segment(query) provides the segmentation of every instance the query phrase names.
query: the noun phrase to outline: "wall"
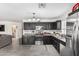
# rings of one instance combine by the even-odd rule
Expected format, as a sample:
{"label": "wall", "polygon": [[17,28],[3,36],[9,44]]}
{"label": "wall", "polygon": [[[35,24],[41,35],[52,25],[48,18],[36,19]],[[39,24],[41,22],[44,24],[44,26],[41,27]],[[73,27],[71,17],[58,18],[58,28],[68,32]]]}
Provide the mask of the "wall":
{"label": "wall", "polygon": [[[16,32],[16,38],[21,38],[22,36],[22,29],[23,25],[22,27],[22,22],[17,22],[5,21],[0,21],[1,26],[3,23],[5,26],[5,32],[0,32],[0,34],[7,34],[12,35],[12,25],[16,25],[17,27],[17,32],[16,30],[17,34]],[[65,33],[65,30],[63,29],[67,28],[63,25],[65,25],[65,21],[63,19],[62,23],[61,27],[62,25],[62,32]],[[60,32],[61,32],[61,30],[57,31]],[[26,32],[26,31],[25,30],[25,32]],[[50,30],[50,32],[51,32],[51,31]]]}
{"label": "wall", "polygon": [[22,23],[21,22],[17,22],[5,21],[0,21],[0,25],[5,25],[5,31],[3,32],[0,31],[0,34],[5,34],[12,35],[12,26],[15,25],[17,26],[16,34],[16,38],[21,38],[22,36]]}
{"label": "wall", "polygon": [[22,29],[23,25],[22,27],[22,22],[16,22],[17,28],[17,29],[16,33],[17,31],[16,38],[22,38],[22,31],[23,33]]}

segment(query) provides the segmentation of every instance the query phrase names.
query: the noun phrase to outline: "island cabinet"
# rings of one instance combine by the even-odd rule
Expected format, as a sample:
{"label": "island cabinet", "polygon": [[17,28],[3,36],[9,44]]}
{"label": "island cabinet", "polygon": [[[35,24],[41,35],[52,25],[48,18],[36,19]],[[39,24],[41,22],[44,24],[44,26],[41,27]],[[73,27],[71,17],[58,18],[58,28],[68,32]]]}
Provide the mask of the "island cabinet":
{"label": "island cabinet", "polygon": [[24,36],[22,40],[22,44],[25,45],[35,45],[35,36]]}

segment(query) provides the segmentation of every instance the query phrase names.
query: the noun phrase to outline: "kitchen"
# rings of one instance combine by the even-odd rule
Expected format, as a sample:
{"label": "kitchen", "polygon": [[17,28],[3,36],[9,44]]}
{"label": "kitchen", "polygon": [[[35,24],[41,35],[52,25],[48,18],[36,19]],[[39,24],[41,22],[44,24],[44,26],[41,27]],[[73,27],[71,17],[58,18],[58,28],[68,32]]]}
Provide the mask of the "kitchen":
{"label": "kitchen", "polygon": [[[49,22],[48,21],[46,22],[46,20],[42,20],[42,21],[41,20],[36,22],[35,21],[31,21],[29,22],[29,21],[27,21],[25,22],[25,20],[24,19],[23,26],[25,27],[23,28],[23,40],[22,40],[22,44],[24,44],[24,45],[54,45],[58,52],[60,52],[60,44],[62,44],[64,48],[66,46],[66,39],[64,37],[63,38],[61,37],[61,33],[62,31],[61,31],[61,20],[58,20],[58,21],[51,21],[51,20]],[[55,41],[56,40],[56,41]],[[55,41],[55,42],[54,41]]]}
{"label": "kitchen", "polygon": [[[37,56],[44,55],[61,56],[73,55],[72,49],[73,44],[72,46],[73,41],[72,43],[73,33],[74,33],[77,34],[77,30],[76,33],[74,32],[76,31],[73,31],[74,26],[75,26],[79,27],[77,25],[73,25],[77,22],[75,21],[79,21],[75,19],[78,18],[78,15],[74,14],[79,12],[72,11],[72,7],[76,4],[72,3],[54,3],[56,4],[52,3],[32,3],[26,4],[28,3],[20,4],[15,3],[17,4],[2,4],[3,5],[5,5],[2,7],[6,7],[4,6],[6,5],[7,8],[8,6],[8,10],[11,10],[9,11],[7,11],[11,13],[11,15],[9,13],[9,17],[8,14],[6,18],[5,16],[6,19],[7,17],[8,21],[5,20],[4,17],[3,15],[3,17],[0,24],[2,25],[3,23],[3,29],[6,29],[0,32],[2,39],[3,38],[2,34],[5,34],[6,32],[6,36],[8,33],[11,37],[9,43],[10,41],[10,45],[1,49],[0,50],[1,53],[3,50],[3,55],[8,55],[7,52],[8,51],[9,51],[9,55],[36,55],[34,56],[39,55]],[[12,12],[12,11],[14,8],[16,12]],[[75,47],[73,47],[75,50],[75,52],[77,55]],[[12,17],[14,18],[9,18],[10,15],[11,17]],[[10,6],[12,8],[9,8]],[[5,43],[4,40],[3,42]],[[77,37],[76,35],[75,37]],[[12,7],[13,6],[15,7]],[[74,16],[75,15],[77,16]],[[14,53],[15,52],[17,53]]]}

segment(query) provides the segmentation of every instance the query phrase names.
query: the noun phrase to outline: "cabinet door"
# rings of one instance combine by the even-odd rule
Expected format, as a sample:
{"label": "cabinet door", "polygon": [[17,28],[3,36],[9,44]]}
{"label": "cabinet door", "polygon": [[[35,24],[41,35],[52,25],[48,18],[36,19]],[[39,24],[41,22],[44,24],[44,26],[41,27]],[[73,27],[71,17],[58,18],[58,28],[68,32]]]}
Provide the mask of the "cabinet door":
{"label": "cabinet door", "polygon": [[35,43],[35,37],[33,36],[26,36],[28,37],[23,37],[22,43],[25,45],[34,45]]}
{"label": "cabinet door", "polygon": [[46,45],[46,37],[43,37],[43,44]]}
{"label": "cabinet door", "polygon": [[25,45],[28,44],[28,40],[27,37],[23,36],[22,43],[23,44]]}
{"label": "cabinet door", "polygon": [[60,42],[58,41],[59,40],[54,37],[53,36],[51,42],[52,44],[59,53],[60,51]]}
{"label": "cabinet door", "polygon": [[56,41],[55,40],[56,45],[55,46],[56,50],[60,53],[60,43]]}
{"label": "cabinet door", "polygon": [[44,37],[43,38],[43,43],[46,45],[51,45],[51,37],[50,36],[46,36]]}
{"label": "cabinet door", "polygon": [[57,30],[61,30],[61,21],[57,21]]}
{"label": "cabinet door", "polygon": [[28,39],[28,45],[34,45],[35,43],[35,37],[33,36],[29,36]]}

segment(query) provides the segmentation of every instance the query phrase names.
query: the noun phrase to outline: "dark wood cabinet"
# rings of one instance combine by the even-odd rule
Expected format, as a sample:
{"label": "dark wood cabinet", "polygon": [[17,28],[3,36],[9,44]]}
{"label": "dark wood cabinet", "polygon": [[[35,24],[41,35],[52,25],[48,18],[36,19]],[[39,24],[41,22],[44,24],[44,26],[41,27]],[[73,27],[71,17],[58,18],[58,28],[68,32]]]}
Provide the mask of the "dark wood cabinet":
{"label": "dark wood cabinet", "polygon": [[66,45],[66,43],[60,40],[53,36],[39,36],[41,37],[37,36],[26,36],[28,37],[24,36],[22,42],[24,45],[35,45],[35,41],[43,41],[43,44],[46,45],[53,45],[58,52],[60,53],[60,44]]}
{"label": "dark wood cabinet", "polygon": [[44,36],[43,39],[43,44],[46,45],[51,45],[52,44],[51,37],[52,36]]}
{"label": "dark wood cabinet", "polygon": [[52,36],[46,36],[44,37],[43,38],[43,44],[46,45],[53,45],[58,52],[60,52],[60,43],[59,39],[56,38]]}
{"label": "dark wood cabinet", "polygon": [[35,45],[35,37],[33,36],[29,36],[25,37],[25,35],[22,40],[22,44],[25,45]]}
{"label": "dark wood cabinet", "polygon": [[53,36],[52,43],[52,44],[59,53],[60,51],[60,41],[58,41],[58,39],[54,37]]}
{"label": "dark wood cabinet", "polygon": [[24,22],[24,30],[35,30],[36,28],[36,26],[43,26],[44,28],[44,30],[61,30],[61,21],[56,21],[54,22]]}

